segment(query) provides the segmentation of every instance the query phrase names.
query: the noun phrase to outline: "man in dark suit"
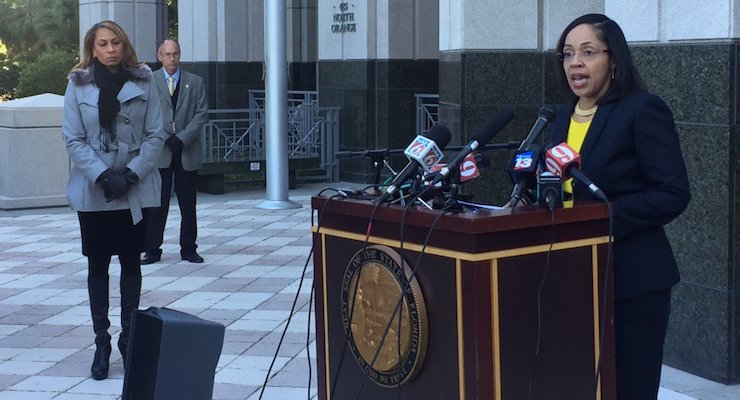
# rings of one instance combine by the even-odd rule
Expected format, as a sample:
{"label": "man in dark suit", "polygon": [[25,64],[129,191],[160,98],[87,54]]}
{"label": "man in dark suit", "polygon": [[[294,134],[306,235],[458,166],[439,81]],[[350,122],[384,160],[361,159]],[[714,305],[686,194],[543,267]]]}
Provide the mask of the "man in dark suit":
{"label": "man in dark suit", "polygon": [[207,105],[204,81],[198,76],[179,69],[180,47],[176,41],[167,39],[161,44],[158,50],[157,56],[163,67],[153,73],[161,104],[164,129],[168,137],[157,164],[162,178],[161,208],[150,209],[147,222],[147,250],[142,260],[142,264],[150,264],[161,260],[163,238],[174,178],[174,189],[177,196],[181,217],[180,237],[181,259],[200,264],[205,260],[196,252],[197,225],[196,216],[197,171],[201,165],[201,137],[204,125],[207,121]]}

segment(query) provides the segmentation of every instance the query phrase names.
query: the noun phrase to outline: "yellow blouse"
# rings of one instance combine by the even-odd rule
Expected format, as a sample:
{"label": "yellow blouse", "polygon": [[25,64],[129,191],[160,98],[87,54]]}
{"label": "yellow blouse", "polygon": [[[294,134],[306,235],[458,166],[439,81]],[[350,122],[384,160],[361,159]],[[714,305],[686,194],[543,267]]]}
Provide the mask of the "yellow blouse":
{"label": "yellow blouse", "polygon": [[[571,119],[566,141],[568,145],[578,152],[580,152],[587,133],[591,123],[591,120],[584,122],[578,122],[571,118]],[[572,186],[572,178],[564,181],[563,188],[564,192],[572,195],[573,191]]]}

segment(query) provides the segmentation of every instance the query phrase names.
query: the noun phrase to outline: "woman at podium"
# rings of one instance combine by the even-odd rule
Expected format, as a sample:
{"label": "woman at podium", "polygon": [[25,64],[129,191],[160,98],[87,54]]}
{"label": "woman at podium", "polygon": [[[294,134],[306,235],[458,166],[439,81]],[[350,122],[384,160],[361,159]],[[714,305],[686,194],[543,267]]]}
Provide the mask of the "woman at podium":
{"label": "woman at podium", "polygon": [[[601,189],[612,204],[613,216],[615,304],[615,334],[617,397],[623,400],[656,399],[659,386],[664,344],[669,317],[671,289],[680,280],[677,265],[663,227],[686,209],[690,199],[688,179],[672,113],[662,99],[648,92],[635,66],[623,32],[616,22],[601,14],[588,14],[577,18],[564,29],[557,44],[559,80],[566,98],[548,134],[551,144],[566,143],[581,154],[581,170]],[[584,184],[566,182],[565,192],[571,194],[576,202],[583,200],[598,200]]]}

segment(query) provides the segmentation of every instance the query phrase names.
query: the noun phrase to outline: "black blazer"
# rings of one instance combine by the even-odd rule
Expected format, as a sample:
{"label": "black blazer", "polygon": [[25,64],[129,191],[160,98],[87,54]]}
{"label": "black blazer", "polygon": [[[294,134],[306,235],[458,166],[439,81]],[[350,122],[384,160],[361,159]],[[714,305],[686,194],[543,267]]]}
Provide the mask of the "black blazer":
{"label": "black blazer", "polygon": [[[684,211],[690,199],[688,178],[671,111],[659,97],[643,91],[638,91],[616,102],[600,105],[592,121],[581,150],[581,171],[603,190],[612,204],[614,223],[614,271],[616,299],[626,299],[654,291],[670,288],[679,281],[678,268],[663,227]],[[571,116],[575,102],[561,106],[549,131],[549,141],[554,145],[566,141]],[[584,186],[576,183],[574,187],[574,201],[597,200]]]}

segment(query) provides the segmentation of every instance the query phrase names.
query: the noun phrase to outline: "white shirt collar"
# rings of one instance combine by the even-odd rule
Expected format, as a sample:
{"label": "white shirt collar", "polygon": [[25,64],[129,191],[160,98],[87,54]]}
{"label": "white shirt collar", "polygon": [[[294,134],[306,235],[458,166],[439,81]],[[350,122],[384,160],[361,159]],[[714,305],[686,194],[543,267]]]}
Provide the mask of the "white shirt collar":
{"label": "white shirt collar", "polygon": [[167,71],[167,70],[163,68],[162,70],[164,74],[165,79],[165,83],[169,77],[173,75],[175,83],[176,85],[179,80],[180,76],[180,69],[178,68],[176,72],[174,74],[170,75]]}

